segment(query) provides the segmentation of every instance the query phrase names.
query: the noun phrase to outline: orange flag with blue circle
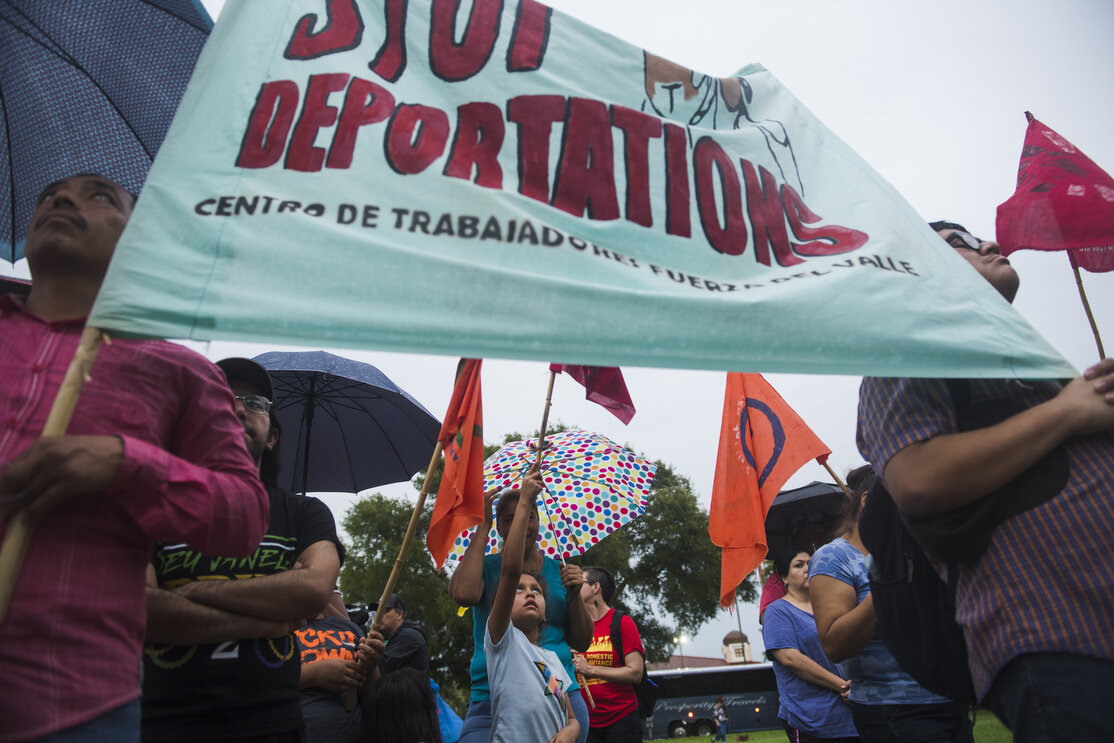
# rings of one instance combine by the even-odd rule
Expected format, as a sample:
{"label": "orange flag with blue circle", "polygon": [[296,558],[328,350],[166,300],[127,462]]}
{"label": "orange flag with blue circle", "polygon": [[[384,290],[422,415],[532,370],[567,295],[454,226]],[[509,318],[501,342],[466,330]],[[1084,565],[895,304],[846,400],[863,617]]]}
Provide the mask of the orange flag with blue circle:
{"label": "orange flag with blue circle", "polygon": [[725,608],[732,604],[736,586],[766,558],[767,548],[764,521],[773,500],[789,477],[812,458],[823,465],[831,451],[759,373],[728,373],[709,518],[709,534],[713,543],[722,548],[720,602]]}

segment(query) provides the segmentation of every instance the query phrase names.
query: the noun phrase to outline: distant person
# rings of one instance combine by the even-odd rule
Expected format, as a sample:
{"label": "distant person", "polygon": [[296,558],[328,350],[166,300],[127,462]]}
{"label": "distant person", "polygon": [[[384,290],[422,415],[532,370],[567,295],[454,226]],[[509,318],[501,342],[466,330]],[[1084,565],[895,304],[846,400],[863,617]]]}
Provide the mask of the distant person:
{"label": "distant person", "polygon": [[849,743],[859,740],[846,699],[851,686],[850,682],[842,677],[837,666],[826,657],[820,644],[812,610],[809,588],[809,552],[802,550],[792,550],[774,558],[774,568],[787,587],[786,596],[768,605],[763,626],[763,640],[774,669],[780,701],[779,716],[790,742],[839,741]]}
{"label": "distant person", "polygon": [[623,657],[619,657],[612,632],[616,612],[609,606],[615,592],[615,581],[606,569],[596,566],[582,567],[584,580],[580,593],[594,623],[593,642],[585,653],[575,655],[575,670],[585,681],[582,693],[591,695],[594,706],[589,705],[589,743],[640,743],[643,739],[643,725],[634,688],[642,678],[644,667],[644,650],[637,627],[629,615],[623,614],[618,626]]}
{"label": "distant person", "polygon": [[725,697],[720,697],[715,701],[713,709],[714,720],[716,724],[716,733],[713,739],[713,743],[726,743],[726,739],[728,719],[727,713],[725,707]]}
{"label": "distant person", "polygon": [[[471,696],[459,743],[488,743],[492,709],[483,639],[484,631],[506,550],[485,557],[486,537],[492,527],[492,506],[499,491],[490,491],[485,496],[485,519],[477,530],[449,584],[450,596],[459,605],[473,607],[473,629],[474,651],[471,663]],[[530,513],[523,553],[524,572],[539,576],[545,593],[546,621],[540,632],[540,644],[556,653],[573,684],[570,691],[578,691],[570,648],[586,651],[591,644],[593,623],[583,602],[580,589],[583,579],[581,569],[574,564],[562,565],[538,551],[538,515],[535,503]],[[519,489],[506,490],[499,498],[495,522],[498,534],[505,540],[519,499]],[[589,728],[588,708],[580,695],[573,693],[570,697],[581,731],[578,743],[585,743]]]}
{"label": "distant person", "polygon": [[233,392],[242,434],[270,496],[270,522],[263,539],[249,558],[239,559],[204,553],[181,543],[159,543],[148,572],[147,607],[147,642],[144,653],[143,737],[145,741],[217,741],[222,740],[303,741],[304,731],[299,691],[300,655],[292,630],[320,612],[333,594],[343,553],[331,511],[317,498],[293,495],[277,486],[277,449],[281,432],[275,411],[273,386],[266,370],[250,359],[232,358],[218,362]]}
{"label": "distant person", "polygon": [[154,541],[178,542],[233,556],[248,555],[259,542],[267,522],[267,498],[243,441],[243,428],[234,416],[232,397],[219,370],[195,352],[166,341],[117,338],[101,347],[65,436],[39,438],[135,200],[123,187],[98,174],[79,174],[44,188],[26,230],[25,251],[33,282],[26,300],[0,296],[0,410],[5,424],[0,435],[0,533],[6,533],[21,512],[36,523],[5,619],[0,623],[0,741],[24,741],[60,733],[84,740],[138,741],[140,712],[138,675],[144,623],[144,575]]}
{"label": "distant person", "polygon": [[484,646],[491,697],[490,743],[574,743],[579,737],[579,726],[571,704],[573,682],[555,653],[538,645],[540,629],[546,618],[546,599],[538,577],[523,571],[527,531],[536,511],[535,499],[544,486],[536,462],[524,478],[505,540],[505,553],[485,629]]}
{"label": "distant person", "polygon": [[339,591],[335,590],[324,610],[310,620],[306,626],[295,629],[301,663],[299,683],[300,699],[307,743],[362,743],[367,735],[361,707],[351,703],[354,691],[358,701],[363,701],[379,677],[378,666],[384,647],[379,632],[366,638],[362,629],[349,618]]}
{"label": "distant person", "polygon": [[945,743],[972,743],[972,725],[965,705],[937,695],[923,688],[901,668],[892,654],[874,634],[875,615],[866,560],[868,554],[859,535],[858,517],[867,494],[876,479],[873,467],[866,465],[849,472],[845,481],[854,497],[849,499],[845,533],[815,552],[810,563],[810,595],[820,642],[828,658],[838,663],[842,673],[851,681],[849,697],[855,726],[864,743],[898,743],[921,740]]}
{"label": "distant person", "polygon": [[[921,519],[972,504],[1032,504],[1003,520],[990,533],[988,546],[975,562],[959,566],[955,618],[964,629],[976,696],[1012,728],[1016,740],[1114,740],[1114,718],[1107,709],[1114,689],[1114,460],[1114,360],[1105,359],[1068,383],[1010,379],[968,379],[969,410],[997,411],[999,423],[962,431],[957,420],[957,408],[945,379],[865,378],[860,391],[857,439],[861,453],[881,475],[897,507],[910,518]],[[1010,303],[1019,288],[1019,277],[995,242],[976,238],[959,224],[938,221],[930,226]],[[1066,462],[1063,467],[1042,465],[1050,457]]]}
{"label": "distant person", "polygon": [[[406,618],[405,604],[400,596],[392,593],[386,606],[381,608],[381,632],[386,642],[386,649],[379,663],[379,673],[384,674],[390,673],[403,667],[412,667],[426,677],[429,672],[429,666],[427,642],[424,632],[419,624]],[[377,603],[372,608],[380,611]]]}
{"label": "distant person", "polygon": [[403,667],[378,679],[364,703],[370,743],[443,743],[435,697],[427,677],[410,667]]}

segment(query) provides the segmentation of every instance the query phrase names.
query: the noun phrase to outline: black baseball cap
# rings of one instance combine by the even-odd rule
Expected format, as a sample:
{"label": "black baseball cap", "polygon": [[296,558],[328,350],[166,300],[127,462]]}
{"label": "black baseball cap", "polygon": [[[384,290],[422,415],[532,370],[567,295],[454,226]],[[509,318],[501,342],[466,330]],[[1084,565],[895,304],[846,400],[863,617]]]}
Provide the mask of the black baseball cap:
{"label": "black baseball cap", "polygon": [[[392,593],[386,605],[385,609],[398,609],[401,611],[405,612],[405,605],[403,599],[397,594]],[[370,603],[370,608],[377,611],[379,607],[379,602],[378,601]]]}
{"label": "black baseball cap", "polygon": [[265,397],[273,403],[274,399],[274,393],[273,384],[267,370],[259,364],[251,359],[238,357],[231,357],[216,362],[217,366],[223,371],[229,383],[237,381],[248,383],[254,387]]}

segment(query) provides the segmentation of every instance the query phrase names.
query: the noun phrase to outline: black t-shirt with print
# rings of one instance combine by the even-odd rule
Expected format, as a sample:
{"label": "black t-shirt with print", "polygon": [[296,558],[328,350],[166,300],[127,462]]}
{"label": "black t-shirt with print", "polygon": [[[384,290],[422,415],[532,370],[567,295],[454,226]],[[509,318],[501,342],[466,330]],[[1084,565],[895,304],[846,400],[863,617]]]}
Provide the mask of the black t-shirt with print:
{"label": "black t-shirt with print", "polygon": [[[292,633],[284,637],[233,641],[216,644],[184,646],[144,644],[142,731],[144,741],[216,740],[266,734],[303,728],[298,691],[300,660],[296,639]],[[225,558],[206,555],[181,544],[157,544],[152,559],[160,587],[171,589],[188,581],[222,579],[240,580],[279,573],[291,569],[297,559],[310,545],[323,540],[333,541],[343,557],[331,511],[317,498],[292,495],[281,488],[271,487],[270,493],[270,523],[261,544],[249,558]]]}

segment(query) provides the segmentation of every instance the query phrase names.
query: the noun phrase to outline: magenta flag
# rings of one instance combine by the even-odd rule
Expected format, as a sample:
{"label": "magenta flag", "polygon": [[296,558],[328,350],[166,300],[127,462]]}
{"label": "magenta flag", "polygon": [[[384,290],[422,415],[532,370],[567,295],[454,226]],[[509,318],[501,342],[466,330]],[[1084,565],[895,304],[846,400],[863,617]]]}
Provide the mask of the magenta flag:
{"label": "magenta flag", "polygon": [[586,389],[586,399],[601,405],[625,424],[629,424],[636,411],[628,391],[620,369],[616,367],[604,367],[572,365],[550,364],[550,370],[558,373],[565,372]]}
{"label": "magenta flag", "polygon": [[1114,179],[1068,141],[1026,112],[1029,122],[1019,166],[1016,192],[998,207],[996,225],[997,239],[1004,255],[1023,249],[1047,250],[1068,250],[1073,266],[1095,273],[1114,271]]}

